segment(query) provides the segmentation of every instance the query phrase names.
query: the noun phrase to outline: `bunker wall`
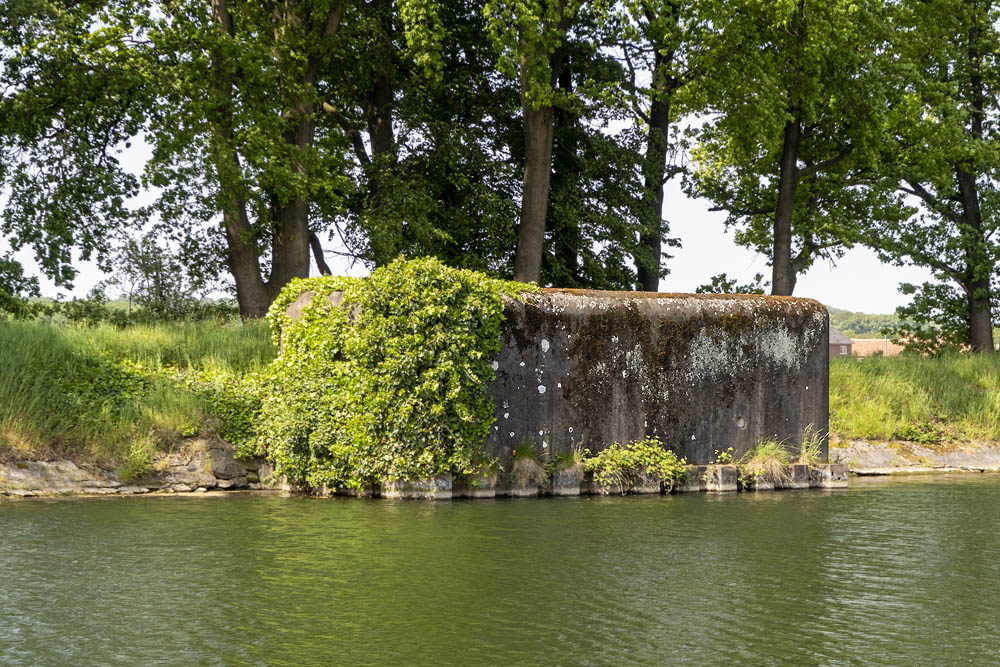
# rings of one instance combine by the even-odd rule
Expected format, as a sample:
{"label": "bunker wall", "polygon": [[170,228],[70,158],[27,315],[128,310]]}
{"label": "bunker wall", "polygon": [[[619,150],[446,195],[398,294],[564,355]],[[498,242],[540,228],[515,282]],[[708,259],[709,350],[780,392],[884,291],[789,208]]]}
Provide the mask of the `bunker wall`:
{"label": "bunker wall", "polygon": [[738,457],[764,438],[780,440],[796,453],[808,426],[824,434],[828,431],[828,314],[819,302],[789,297],[631,293],[548,289],[521,301],[506,299],[502,347],[495,361],[496,379],[490,391],[496,406],[496,420],[484,446],[489,453],[507,461],[514,447],[531,442],[541,454],[569,453],[580,446],[596,453],[611,444],[655,436],[691,464],[705,464],[731,446]]}

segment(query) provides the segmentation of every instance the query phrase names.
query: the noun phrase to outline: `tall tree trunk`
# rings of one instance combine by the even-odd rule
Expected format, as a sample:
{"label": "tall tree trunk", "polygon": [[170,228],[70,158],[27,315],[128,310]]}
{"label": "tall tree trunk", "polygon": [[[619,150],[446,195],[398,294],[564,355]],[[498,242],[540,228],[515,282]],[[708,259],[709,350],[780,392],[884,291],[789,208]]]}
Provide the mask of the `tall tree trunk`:
{"label": "tall tree trunk", "polygon": [[[965,238],[966,264],[969,275],[968,303],[970,332],[970,344],[973,350],[982,353],[994,352],[993,342],[990,279],[994,270],[985,248],[987,241],[984,237],[975,165],[970,163],[960,163],[955,170],[962,206],[965,229],[961,232]],[[983,120],[986,102],[985,84],[981,73],[982,59],[980,44],[980,27],[974,18],[969,32],[968,57],[971,72],[970,89],[972,98],[971,133],[976,140],[982,141],[984,136]]]}
{"label": "tall tree trunk", "polygon": [[553,140],[553,106],[534,108],[530,102],[522,102],[525,140],[525,165],[518,242],[514,260],[514,280],[539,283],[550,183]]}
{"label": "tall tree trunk", "polygon": [[[234,278],[241,318],[263,317],[269,307],[271,299],[260,273],[259,256],[253,231],[248,218],[245,198],[240,186],[242,170],[238,155],[234,147],[232,110],[234,90],[232,76],[220,48],[215,48],[210,55],[213,100],[208,113],[212,136],[212,152],[219,184],[220,202],[227,245],[226,262]],[[232,38],[234,28],[226,0],[212,0],[213,19],[221,30]]]}
{"label": "tall tree trunk", "polygon": [[786,124],[784,131],[779,179],[778,196],[774,219],[772,261],[772,295],[790,296],[793,292],[796,279],[791,257],[791,245],[792,237],[791,228],[798,177],[797,161],[801,135],[800,112],[795,105],[791,108],[792,118]]}
{"label": "tall tree trunk", "polygon": [[[234,146],[232,112],[234,89],[233,77],[219,47],[211,52],[212,91],[215,103],[209,110],[217,175],[227,243],[227,263],[236,283],[237,298],[242,318],[264,317],[271,302],[290,279],[309,276],[309,204],[301,194],[275,204],[271,219],[272,270],[266,284],[262,277],[257,239],[249,222],[245,198],[240,185],[244,174]],[[300,176],[307,177],[303,154],[311,149],[315,132],[314,103],[300,99],[293,107],[289,122],[293,124],[282,137],[296,155],[294,167]],[[303,26],[297,15],[298,3],[288,2],[282,7],[274,6],[276,31],[299,30]],[[344,5],[338,2],[329,7],[322,30],[323,49],[328,49],[343,17]],[[230,37],[234,37],[234,26],[226,0],[212,0],[213,18],[219,28]],[[321,55],[312,53],[305,71],[298,84],[308,87],[315,87]]]}
{"label": "tall tree trunk", "polygon": [[[578,138],[575,132],[577,117],[569,108],[555,108],[554,113],[552,172],[549,195],[550,201],[546,224],[552,239],[553,258],[543,257],[542,263],[547,279],[556,287],[581,287],[579,252],[582,241],[579,222],[579,206],[575,198],[560,210],[553,209],[553,193],[565,194],[579,192]],[[567,58],[559,73],[559,90],[569,96],[573,92],[572,71]],[[554,266],[548,263],[554,259]]]}
{"label": "tall tree trunk", "polygon": [[662,213],[664,198],[664,185],[667,161],[669,138],[670,95],[675,85],[672,79],[663,70],[665,65],[672,60],[672,53],[666,55],[662,54],[662,44],[654,43],[655,52],[652,93],[643,170],[644,174],[644,205],[647,210],[648,224],[643,226],[639,241],[639,252],[642,256],[635,258],[639,291],[656,292],[659,288],[663,233]]}
{"label": "tall tree trunk", "polygon": [[[393,87],[386,70],[394,60],[391,0],[371,0],[370,6],[377,14],[379,33],[375,38],[376,44],[373,59],[373,82],[365,102],[365,114],[371,153],[371,160],[368,166],[368,198],[366,209],[370,212],[376,212],[382,207],[385,188],[395,162],[395,139],[392,118]],[[402,239],[397,238],[389,239],[383,238],[374,251],[373,259],[376,266],[382,266],[396,258],[402,245]]]}
{"label": "tall tree trunk", "polygon": [[965,252],[965,261],[968,278],[967,289],[968,317],[970,329],[970,344],[973,350],[979,352],[993,352],[992,316],[990,282],[992,270],[984,247],[987,242],[983,237],[981,211],[975,178],[964,165],[959,165],[956,170],[956,179],[958,183],[963,213],[962,218],[965,229],[961,230]]}

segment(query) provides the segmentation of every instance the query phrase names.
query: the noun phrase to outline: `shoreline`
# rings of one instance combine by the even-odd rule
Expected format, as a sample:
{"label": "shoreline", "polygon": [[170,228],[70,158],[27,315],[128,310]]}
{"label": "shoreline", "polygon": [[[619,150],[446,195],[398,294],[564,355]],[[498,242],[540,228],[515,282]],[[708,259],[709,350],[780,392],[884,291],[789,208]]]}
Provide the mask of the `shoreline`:
{"label": "shoreline", "polygon": [[[159,496],[220,496],[232,493],[288,493],[293,490],[279,483],[271,487],[261,482],[270,475],[270,465],[260,461],[244,461],[235,458],[235,448],[217,438],[193,438],[175,451],[160,457],[149,474],[141,479],[122,481],[117,472],[64,460],[46,462],[24,461],[0,464],[0,497],[17,498]],[[1000,473],[1000,443],[934,447],[907,442],[880,442],[852,440],[840,446],[830,446],[830,464],[846,464],[849,475],[859,477],[969,473]]]}
{"label": "shoreline", "polygon": [[941,445],[931,446],[908,442],[882,442],[859,440],[850,440],[842,446],[831,446],[829,457],[830,463],[843,463],[848,465],[849,474],[856,476],[879,476],[909,474],[983,473],[1000,473],[1000,443],[979,443],[972,445]]}

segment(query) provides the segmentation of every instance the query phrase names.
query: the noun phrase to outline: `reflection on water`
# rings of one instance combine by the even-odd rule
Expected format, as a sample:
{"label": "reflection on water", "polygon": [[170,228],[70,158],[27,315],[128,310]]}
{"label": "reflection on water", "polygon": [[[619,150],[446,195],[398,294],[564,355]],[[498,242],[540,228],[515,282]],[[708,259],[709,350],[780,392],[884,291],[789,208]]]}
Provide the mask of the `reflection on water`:
{"label": "reflection on water", "polygon": [[847,491],[423,503],[249,496],[98,499],[0,502],[0,664],[401,664],[657,664],[747,662],[810,664],[943,664],[995,662],[1000,644],[1000,476],[960,476],[877,481],[855,480]]}

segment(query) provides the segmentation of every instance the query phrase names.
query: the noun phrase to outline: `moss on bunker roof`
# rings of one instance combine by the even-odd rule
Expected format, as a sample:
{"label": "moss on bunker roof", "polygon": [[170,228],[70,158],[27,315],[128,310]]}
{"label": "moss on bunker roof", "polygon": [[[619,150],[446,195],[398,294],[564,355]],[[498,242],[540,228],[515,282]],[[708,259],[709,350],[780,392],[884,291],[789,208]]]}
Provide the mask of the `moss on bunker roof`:
{"label": "moss on bunker roof", "polygon": [[826,307],[821,303],[813,299],[799,297],[750,294],[720,294],[653,292],[610,291],[586,289],[566,288],[542,288],[540,292],[543,295],[567,294],[566,295],[616,300],[643,299],[667,299],[709,301],[741,301],[775,305],[781,304],[790,305],[811,306],[825,311]]}

